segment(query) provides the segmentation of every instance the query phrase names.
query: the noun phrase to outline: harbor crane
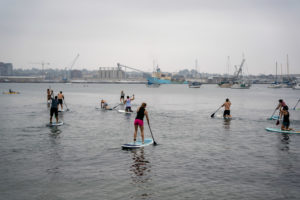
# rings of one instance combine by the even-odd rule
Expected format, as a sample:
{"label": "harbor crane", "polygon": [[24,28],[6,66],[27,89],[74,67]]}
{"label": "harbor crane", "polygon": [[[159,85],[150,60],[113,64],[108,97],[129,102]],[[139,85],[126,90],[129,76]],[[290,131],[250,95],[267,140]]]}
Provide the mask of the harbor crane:
{"label": "harbor crane", "polygon": [[121,70],[121,67],[124,67],[126,70],[128,68],[129,69],[144,73],[147,73],[141,70],[137,69],[134,69],[136,68],[126,66],[119,63],[117,63],[118,69],[119,70]]}
{"label": "harbor crane", "polygon": [[[140,72],[144,75],[143,76],[145,75],[148,76],[150,75],[148,73],[138,69],[131,67],[126,66],[119,63],[117,63],[118,68],[117,66],[118,70],[121,70],[122,67],[125,68],[125,73],[126,73],[126,69],[130,69],[138,72]],[[125,76],[126,79],[126,74]]]}
{"label": "harbor crane", "polygon": [[78,53],[71,64],[70,69],[71,71],[72,69],[80,55]]}
{"label": "harbor crane", "polygon": [[75,58],[73,60],[69,68],[69,70],[67,70],[67,66],[65,69],[66,73],[66,78],[65,76],[64,81],[71,80],[71,71],[73,67],[78,59],[80,55],[78,53]]}

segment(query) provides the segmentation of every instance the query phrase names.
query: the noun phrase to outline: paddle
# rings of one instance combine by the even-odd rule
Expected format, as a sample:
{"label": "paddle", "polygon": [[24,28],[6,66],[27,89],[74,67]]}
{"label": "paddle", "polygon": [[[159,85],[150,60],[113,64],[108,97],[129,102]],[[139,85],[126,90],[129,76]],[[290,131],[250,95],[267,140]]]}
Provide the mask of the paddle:
{"label": "paddle", "polygon": [[223,108],[222,107],[222,106],[218,108],[211,116],[211,118],[213,118],[216,112],[220,110],[219,109]]}
{"label": "paddle", "polygon": [[157,144],[154,139],[150,125],[151,124],[147,121],[150,132],[153,140],[153,144],[156,145],[157,145]]}
{"label": "paddle", "polygon": [[272,118],[274,115],[277,109],[276,107],[270,118],[268,119],[271,120],[272,120]]}
{"label": "paddle", "polygon": [[121,105],[121,103],[119,104],[118,105],[113,107],[112,109],[114,109],[119,106]]}
{"label": "paddle", "polygon": [[67,109],[66,111],[69,111],[68,107],[65,100],[64,99],[64,103]]}
{"label": "paddle", "polygon": [[300,98],[294,107],[293,110],[295,110],[297,106],[300,101]]}

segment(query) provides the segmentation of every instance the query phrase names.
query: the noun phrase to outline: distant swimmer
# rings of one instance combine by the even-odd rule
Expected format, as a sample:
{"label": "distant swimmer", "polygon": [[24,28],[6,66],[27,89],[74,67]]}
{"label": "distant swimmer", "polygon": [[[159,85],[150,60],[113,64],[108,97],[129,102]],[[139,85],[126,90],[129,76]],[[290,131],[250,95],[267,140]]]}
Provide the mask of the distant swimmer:
{"label": "distant swimmer", "polygon": [[143,119],[145,115],[148,123],[149,125],[149,120],[148,113],[146,109],[146,103],[142,103],[142,105],[137,109],[137,113],[134,123],[135,130],[134,133],[134,142],[136,142],[137,133],[138,129],[139,126],[140,128],[142,140],[143,145],[144,143],[144,128]]}
{"label": "distant swimmer", "polygon": [[58,122],[58,104],[59,106],[58,100],[56,95],[54,99],[53,97],[52,100],[50,112],[50,124],[52,124],[52,120],[53,114],[55,114],[56,122],[57,124]]}
{"label": "distant swimmer", "polygon": [[103,109],[110,110],[110,109],[107,102],[106,101],[102,99],[101,102],[101,108]]}
{"label": "distant swimmer", "polygon": [[131,99],[128,95],[127,98],[128,99],[124,100],[124,104],[126,104],[125,111],[128,112],[133,112],[131,108],[131,100],[132,102],[135,98],[134,97],[134,94]]}
{"label": "distant swimmer", "polygon": [[121,91],[120,102],[123,103],[124,101],[125,94],[123,90]]}
{"label": "distant swimmer", "polygon": [[294,130],[290,128],[289,129],[290,124],[289,115],[288,106],[283,106],[280,112],[280,117],[283,117],[282,126],[281,125],[281,130],[285,130],[289,131],[290,130]]}
{"label": "distant swimmer", "polygon": [[60,106],[61,104],[61,110],[63,110],[63,106],[64,94],[63,96],[62,91],[60,91],[60,92],[57,96],[58,98],[58,102]]}
{"label": "distant swimmer", "polygon": [[221,107],[225,107],[225,109],[223,115],[224,118],[229,118],[227,117],[231,118],[230,111],[231,102],[230,102],[228,98],[227,98],[225,102]]}

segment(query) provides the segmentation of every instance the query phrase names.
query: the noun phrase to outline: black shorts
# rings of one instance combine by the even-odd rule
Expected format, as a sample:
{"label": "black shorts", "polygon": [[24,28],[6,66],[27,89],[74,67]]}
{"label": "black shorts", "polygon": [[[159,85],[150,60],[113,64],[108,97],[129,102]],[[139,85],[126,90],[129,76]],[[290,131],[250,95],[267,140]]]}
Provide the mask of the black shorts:
{"label": "black shorts", "polygon": [[58,115],[58,108],[56,108],[52,107],[50,110],[50,116],[52,117],[54,113],[56,118]]}
{"label": "black shorts", "polygon": [[58,99],[58,103],[61,104],[63,104],[63,100],[62,99]]}
{"label": "black shorts", "polygon": [[290,123],[289,121],[284,121],[282,122],[283,126],[288,127],[289,127]]}
{"label": "black shorts", "polygon": [[224,112],[223,116],[230,115],[230,110],[224,110]]}
{"label": "black shorts", "polygon": [[124,96],[121,96],[120,99],[124,99]]}
{"label": "black shorts", "polygon": [[133,112],[131,109],[131,107],[126,107],[125,110],[127,112]]}

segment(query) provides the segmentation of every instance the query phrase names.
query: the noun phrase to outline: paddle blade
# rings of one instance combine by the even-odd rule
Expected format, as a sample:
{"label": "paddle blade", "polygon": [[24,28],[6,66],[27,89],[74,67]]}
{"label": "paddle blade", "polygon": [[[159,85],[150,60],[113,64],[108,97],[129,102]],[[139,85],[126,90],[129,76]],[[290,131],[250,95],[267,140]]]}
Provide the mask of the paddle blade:
{"label": "paddle blade", "polygon": [[279,120],[277,120],[276,125],[279,125],[280,121],[279,123]]}
{"label": "paddle blade", "polygon": [[158,144],[154,141],[153,145],[156,146]]}
{"label": "paddle blade", "polygon": [[213,118],[215,114],[214,112],[211,116],[211,118]]}

